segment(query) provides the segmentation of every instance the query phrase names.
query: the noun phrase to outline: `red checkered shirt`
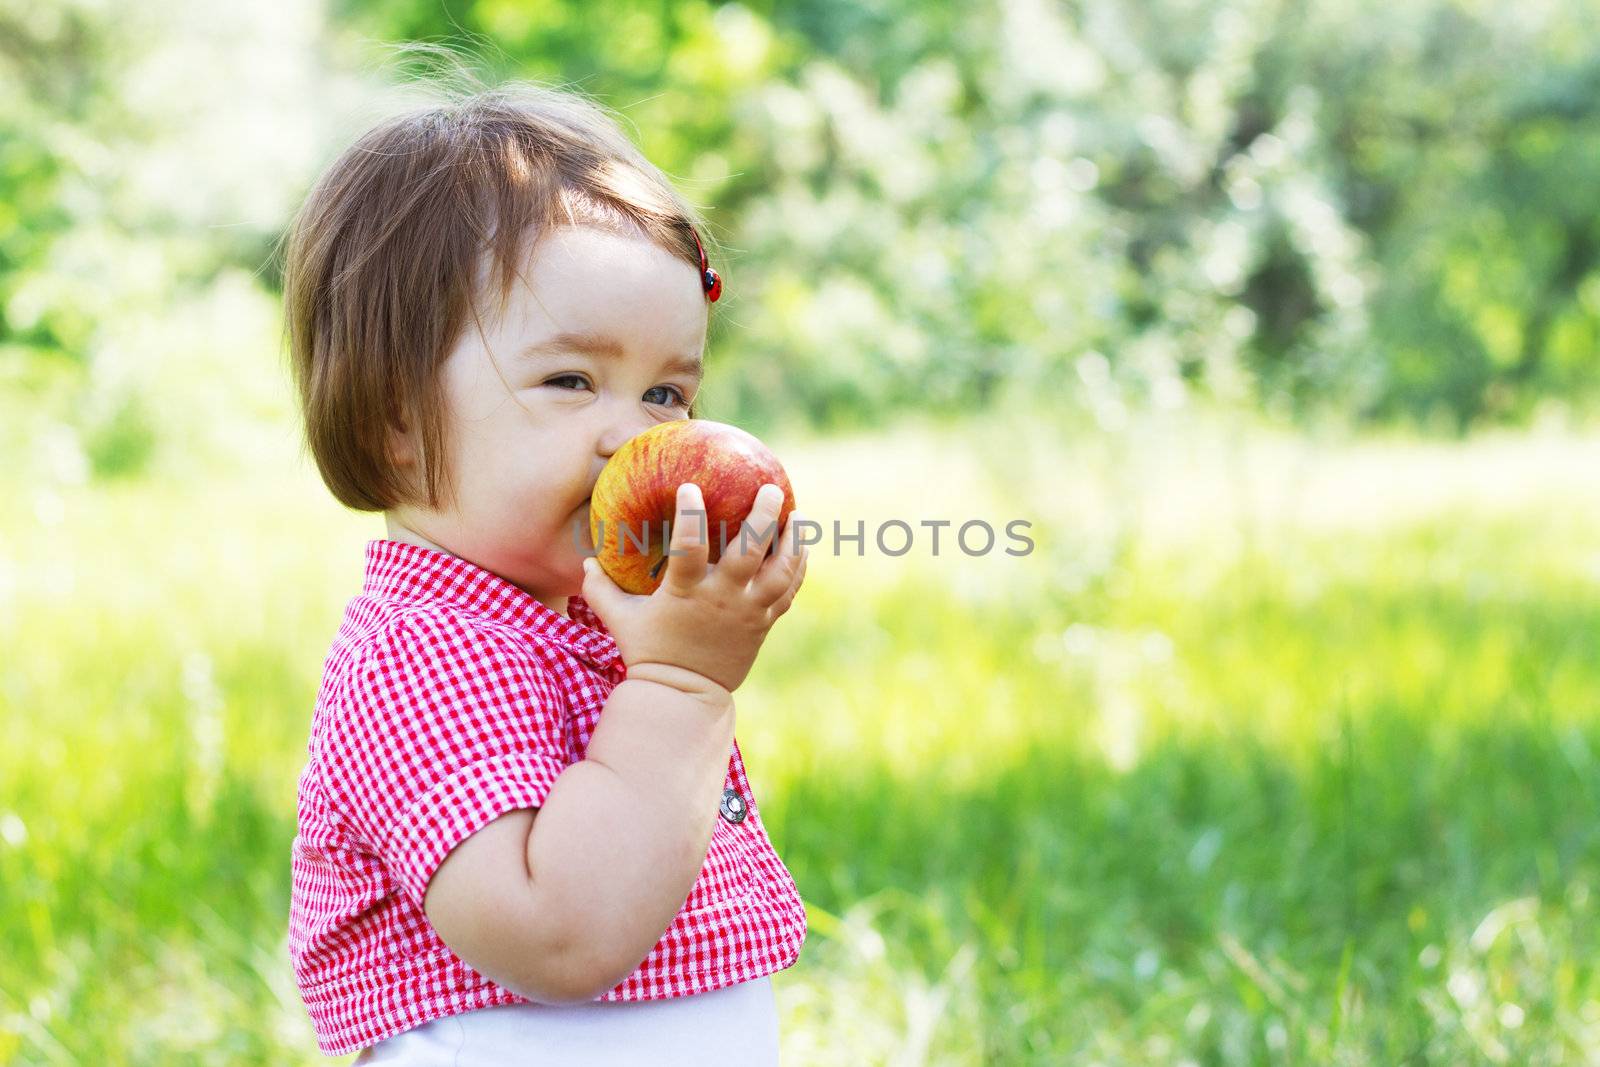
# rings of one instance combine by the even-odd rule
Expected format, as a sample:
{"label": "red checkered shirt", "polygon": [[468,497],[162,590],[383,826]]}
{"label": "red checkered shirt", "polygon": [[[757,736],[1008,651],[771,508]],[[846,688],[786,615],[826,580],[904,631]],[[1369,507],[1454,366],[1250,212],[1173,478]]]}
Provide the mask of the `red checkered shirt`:
{"label": "red checkered shirt", "polygon": [[[288,947],[296,980],[323,1053],[342,1055],[435,1018],[525,999],[473,970],[440,939],[421,906],[431,875],[455,845],[507,810],[539,807],[564,768],[583,758],[604,703],[626,671],[618,650],[599,617],[574,595],[565,617],[505,580],[461,558],[404,542],[377,538],[367,543],[364,590],[349,602],[327,659],[312,718],[307,762],[298,780],[298,831],[293,843]],[[718,816],[701,872],[676,917],[637,969],[598,1001],[638,1001],[695,994],[770,974],[794,964],[806,935],[805,913],[794,881],[770,843],[735,740],[725,781],[747,804],[742,821]]]}

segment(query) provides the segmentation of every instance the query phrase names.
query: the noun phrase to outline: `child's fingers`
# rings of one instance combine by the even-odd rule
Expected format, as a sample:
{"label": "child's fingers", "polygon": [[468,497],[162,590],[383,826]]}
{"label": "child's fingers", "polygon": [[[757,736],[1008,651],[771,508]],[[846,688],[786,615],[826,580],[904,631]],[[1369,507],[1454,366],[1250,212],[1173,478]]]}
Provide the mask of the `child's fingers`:
{"label": "child's fingers", "polygon": [[773,483],[766,483],[760,487],[749,514],[722,553],[717,566],[718,571],[740,587],[746,585],[760,567],[778,527],[777,516],[783,502],[783,491]]}
{"label": "child's fingers", "polygon": [[675,514],[662,586],[677,592],[686,592],[705,577],[709,557],[709,537],[703,496],[699,487],[695,483],[685,482],[678,487]]}
{"label": "child's fingers", "polygon": [[618,600],[626,595],[605,572],[597,558],[587,557],[582,562],[584,573],[581,589],[581,595],[603,622],[607,619]]}
{"label": "child's fingers", "polygon": [[808,549],[799,546],[795,528],[797,520],[804,519],[798,511],[792,511],[779,536],[776,549],[771,556],[764,560],[753,582],[752,591],[763,602],[771,603],[780,597],[790,587]]}
{"label": "child's fingers", "polygon": [[788,610],[803,583],[807,564],[809,559],[809,547],[802,550],[798,564],[795,568],[791,582],[781,595],[769,607],[769,612],[774,619]]}

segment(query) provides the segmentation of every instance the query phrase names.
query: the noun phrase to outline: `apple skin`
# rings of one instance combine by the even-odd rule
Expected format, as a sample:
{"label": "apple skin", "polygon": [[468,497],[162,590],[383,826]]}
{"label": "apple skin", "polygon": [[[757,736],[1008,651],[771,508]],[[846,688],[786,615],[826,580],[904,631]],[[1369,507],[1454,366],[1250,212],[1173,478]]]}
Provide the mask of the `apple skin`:
{"label": "apple skin", "polygon": [[[681,419],[654,425],[626,441],[610,458],[598,478],[590,499],[590,534],[601,568],[624,591],[636,594],[652,594],[664,576],[667,544],[662,532],[675,516],[678,485],[691,481],[700,487],[704,500],[710,564],[720,559],[722,530],[726,529],[727,544],[737,548],[741,523],[747,518],[761,484],[772,483],[784,490],[778,521],[778,533],[796,505],[789,479],[775,455],[754,435],[729,424],[703,419]],[[638,543],[647,536],[643,553]]]}

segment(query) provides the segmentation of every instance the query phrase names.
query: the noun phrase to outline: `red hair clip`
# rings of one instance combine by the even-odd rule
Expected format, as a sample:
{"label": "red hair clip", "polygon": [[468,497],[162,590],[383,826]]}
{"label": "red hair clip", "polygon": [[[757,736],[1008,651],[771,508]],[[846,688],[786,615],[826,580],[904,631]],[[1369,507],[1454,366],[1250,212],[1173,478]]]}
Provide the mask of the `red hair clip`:
{"label": "red hair clip", "polygon": [[722,281],[718,273],[709,268],[707,258],[697,233],[691,228],[691,233],[694,237],[698,252],[703,288],[711,302],[717,301],[721,295]]}

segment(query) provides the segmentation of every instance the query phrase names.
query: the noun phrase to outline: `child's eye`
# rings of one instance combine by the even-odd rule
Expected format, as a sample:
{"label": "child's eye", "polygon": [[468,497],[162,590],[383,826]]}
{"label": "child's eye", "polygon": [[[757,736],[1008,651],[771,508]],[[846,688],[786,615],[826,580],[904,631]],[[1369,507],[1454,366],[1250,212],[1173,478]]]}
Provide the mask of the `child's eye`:
{"label": "child's eye", "polygon": [[546,380],[545,385],[556,385],[557,383],[570,381],[577,382],[579,388],[587,386],[587,380],[580,375],[572,374],[565,374]]}
{"label": "child's eye", "polygon": [[680,390],[672,386],[657,386],[646,392],[646,397],[659,391],[665,391],[670,393],[672,398],[660,401],[648,401],[652,403],[673,404],[687,406],[688,400]]}

